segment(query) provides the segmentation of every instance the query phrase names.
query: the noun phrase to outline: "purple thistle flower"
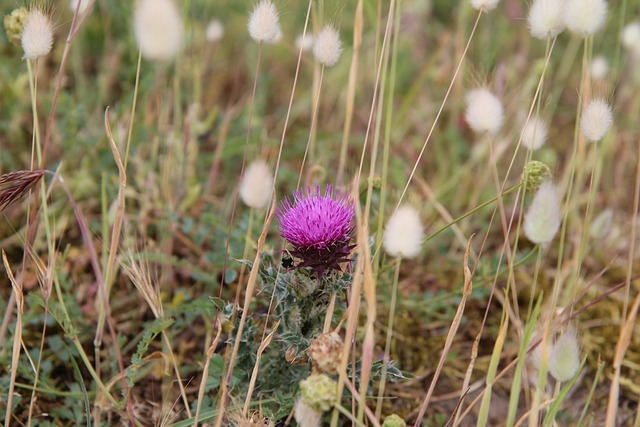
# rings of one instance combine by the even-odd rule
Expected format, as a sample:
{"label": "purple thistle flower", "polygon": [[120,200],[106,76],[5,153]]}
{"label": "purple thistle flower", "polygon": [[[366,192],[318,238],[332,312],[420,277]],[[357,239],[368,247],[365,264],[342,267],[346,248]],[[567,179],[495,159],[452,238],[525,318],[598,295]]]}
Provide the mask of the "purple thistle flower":
{"label": "purple thistle flower", "polygon": [[327,185],[323,196],[319,186],[310,187],[296,191],[293,195],[293,199],[287,198],[281,204],[276,214],[279,224],[279,229],[282,237],[292,245],[291,255],[303,261],[295,267],[310,267],[316,272],[319,279],[327,269],[341,270],[339,264],[348,261],[348,257],[354,246],[349,244],[354,230],[353,220],[354,210],[353,202],[347,194],[335,191],[331,185]]}

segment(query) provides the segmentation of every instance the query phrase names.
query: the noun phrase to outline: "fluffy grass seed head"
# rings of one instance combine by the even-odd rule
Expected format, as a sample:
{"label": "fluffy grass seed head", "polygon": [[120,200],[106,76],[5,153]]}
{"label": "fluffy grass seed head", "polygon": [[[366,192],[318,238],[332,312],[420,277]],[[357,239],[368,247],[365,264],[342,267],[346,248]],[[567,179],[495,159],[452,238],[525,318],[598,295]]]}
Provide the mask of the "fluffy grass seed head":
{"label": "fluffy grass seed head", "polygon": [[585,37],[592,35],[599,31],[605,23],[607,14],[607,5],[606,0],[565,0],[563,19],[566,26],[569,30]]}
{"label": "fluffy grass seed head", "polygon": [[28,13],[28,11],[24,6],[19,8],[15,9],[9,14],[4,16],[3,22],[6,34],[10,42],[17,48],[21,48],[21,39],[23,28],[25,24]]}
{"label": "fluffy grass seed head", "polygon": [[183,25],[179,10],[173,0],[140,0],[134,12],[133,23],[135,37],[143,56],[146,60],[163,62],[175,59],[181,49],[183,37]]}
{"label": "fluffy grass seed head", "polygon": [[554,37],[564,30],[565,26],[563,18],[563,10],[564,0],[534,0],[529,10],[528,17],[528,22],[531,34],[535,37],[543,40]]}
{"label": "fluffy grass seed head", "polygon": [[621,39],[622,45],[633,55],[640,58],[640,22],[635,21],[630,23],[625,26],[622,32]]}
{"label": "fluffy grass seed head", "polygon": [[597,56],[592,59],[589,70],[593,79],[598,80],[602,80],[606,77],[609,72],[609,65],[607,60],[602,56]]}
{"label": "fluffy grass seed head", "polygon": [[555,185],[550,181],[545,181],[540,186],[536,193],[526,214],[524,222],[524,231],[527,238],[532,242],[538,244],[542,244],[550,242],[555,236],[561,224],[560,206],[560,202]]}
{"label": "fluffy grass seed head", "polygon": [[256,4],[250,15],[248,23],[248,30],[251,37],[258,42],[277,42],[278,38],[282,37],[279,20],[278,12],[274,3],[270,0],[262,0]]}
{"label": "fluffy grass seed head", "polygon": [[313,49],[315,41],[314,35],[308,32],[305,35],[301,34],[296,38],[295,43],[295,47],[298,49],[302,48],[303,52],[307,52]]}
{"label": "fluffy grass seed head", "polygon": [[206,28],[205,33],[206,40],[210,42],[216,42],[222,39],[224,35],[224,27],[221,21],[214,19],[209,22]]}
{"label": "fluffy grass seed head", "polygon": [[300,382],[301,399],[307,406],[320,413],[328,411],[332,407],[336,397],[337,391],[337,383],[327,375],[321,374],[313,374]]}
{"label": "fluffy grass seed head", "polygon": [[321,417],[322,419],[322,414],[318,412],[306,404],[304,402],[302,398],[299,398],[296,402],[294,412],[294,417],[296,421],[300,427],[320,427]]}
{"label": "fluffy grass seed head", "polygon": [[333,26],[327,25],[316,35],[313,47],[313,54],[319,62],[324,65],[330,67],[336,64],[338,61],[342,52],[342,44],[337,30]]}
{"label": "fluffy grass seed head", "polygon": [[597,240],[604,239],[608,235],[611,230],[613,223],[613,209],[608,208],[598,215],[592,222],[590,228],[590,233],[591,237]]}
{"label": "fluffy grass seed head", "polygon": [[384,234],[383,241],[384,248],[390,255],[395,257],[412,258],[418,255],[420,252],[424,238],[424,230],[417,210],[410,206],[401,206],[396,211],[388,220]]}
{"label": "fluffy grass seed head", "polygon": [[53,43],[53,28],[50,20],[40,9],[33,9],[27,14],[21,36],[21,42],[24,53],[24,58],[32,60],[35,60],[50,53]]}
{"label": "fluffy grass seed head", "polygon": [[488,12],[496,8],[499,2],[499,0],[471,0],[470,2],[472,6],[473,7],[478,10],[482,10],[486,12]]}
{"label": "fluffy grass seed head", "polygon": [[613,122],[613,117],[611,109],[607,102],[601,99],[597,99],[590,101],[583,111],[580,124],[581,131],[587,140],[593,142],[598,142],[605,136]]}
{"label": "fluffy grass seed head", "polygon": [[467,92],[466,99],[467,106],[465,116],[468,124],[476,133],[485,133],[496,134],[502,126],[504,119],[504,111],[501,101],[491,92],[485,88],[478,88]]}
{"label": "fluffy grass seed head", "polygon": [[577,335],[574,329],[569,329],[562,334],[553,344],[550,348],[549,354],[548,367],[550,374],[558,381],[565,382],[571,379],[577,372],[580,366],[580,351],[578,343]]}
{"label": "fluffy grass seed head", "polygon": [[292,255],[302,261],[295,268],[310,267],[320,278],[325,271],[329,269],[341,271],[340,263],[346,262],[353,247],[350,243],[354,227],[353,223],[354,209],[353,202],[348,194],[334,191],[333,186],[327,185],[323,195],[319,186],[309,187],[296,191],[291,199],[287,198],[279,207],[276,215],[282,237],[292,245],[293,249],[289,251]]}
{"label": "fluffy grass seed head", "polygon": [[534,151],[542,147],[546,142],[548,135],[548,127],[546,121],[539,117],[535,116],[530,118],[530,119],[523,129],[522,138],[522,144],[530,150]]}
{"label": "fluffy grass seed head", "polygon": [[244,173],[239,189],[239,194],[242,201],[249,207],[255,209],[261,209],[265,207],[271,198],[273,183],[273,178],[271,170],[267,164],[261,160],[256,160],[247,167]]}

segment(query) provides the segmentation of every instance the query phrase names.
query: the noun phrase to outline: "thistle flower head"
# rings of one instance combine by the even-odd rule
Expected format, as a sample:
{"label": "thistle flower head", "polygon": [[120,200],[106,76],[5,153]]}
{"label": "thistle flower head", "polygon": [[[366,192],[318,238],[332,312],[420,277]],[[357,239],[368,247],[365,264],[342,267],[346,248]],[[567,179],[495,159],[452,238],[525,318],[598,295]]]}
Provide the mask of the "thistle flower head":
{"label": "thistle flower head", "polygon": [[567,28],[573,32],[586,37],[594,34],[601,29],[605,22],[607,14],[607,4],[605,0],[566,0],[564,8],[563,17],[564,22]]}
{"label": "thistle flower head", "polygon": [[205,35],[207,41],[211,42],[215,42],[220,40],[224,35],[224,26],[219,20],[215,19],[209,22],[206,28]]}
{"label": "thistle flower head", "polygon": [[182,45],[183,33],[183,25],[179,10],[173,0],[140,0],[134,12],[133,23],[135,37],[144,58],[151,61],[169,61],[175,58],[178,54]]}
{"label": "thistle flower head", "polygon": [[19,8],[15,9],[9,14],[4,16],[4,20],[3,20],[5,31],[9,40],[15,47],[20,48],[21,46],[21,39],[22,33],[26,20],[28,13],[27,9],[24,6]]}
{"label": "thistle flower head", "polygon": [[419,254],[424,238],[424,230],[418,213],[412,206],[401,206],[396,211],[389,219],[384,233],[383,244],[386,251],[393,256],[401,256],[405,258],[412,258]]}
{"label": "thistle flower head", "polygon": [[529,10],[528,17],[528,22],[531,33],[534,37],[541,39],[553,38],[559,34],[565,27],[563,19],[563,10],[564,0],[534,0]]}
{"label": "thistle flower head", "polygon": [[592,78],[596,80],[600,80],[604,79],[607,75],[609,71],[609,65],[606,59],[602,56],[597,56],[592,59],[590,66],[590,71]]}
{"label": "thistle flower head", "polygon": [[34,60],[47,55],[51,50],[53,42],[53,28],[50,20],[43,12],[38,9],[34,9],[27,14],[21,36],[21,42],[24,53],[24,58]]}
{"label": "thistle flower head", "polygon": [[498,98],[486,88],[479,88],[469,91],[466,96],[467,108],[465,114],[466,119],[469,125],[475,132],[480,133],[487,132],[491,134],[496,134],[500,129],[504,120],[504,113],[502,104]]}
{"label": "thistle flower head", "polygon": [[257,3],[250,15],[248,23],[248,30],[251,37],[258,42],[272,42],[277,41],[278,37],[281,37],[281,33],[278,12],[275,6],[271,0],[263,0]]}
{"label": "thistle flower head", "polygon": [[261,209],[265,207],[269,201],[271,197],[273,185],[273,177],[270,169],[264,161],[260,160],[256,160],[249,165],[245,171],[239,189],[239,195],[242,201],[249,207],[255,209]]}
{"label": "thistle flower head", "polygon": [[340,57],[342,50],[341,41],[337,30],[331,26],[325,26],[318,34],[315,39],[313,50],[314,55],[319,62],[326,66],[332,66],[336,64]]}
{"label": "thistle flower head", "polygon": [[323,196],[319,186],[309,187],[295,192],[292,199],[287,198],[280,206],[276,214],[279,224],[279,229],[283,238],[289,242],[294,248],[290,253],[303,261],[295,267],[311,267],[320,278],[326,269],[340,270],[339,264],[348,260],[349,253],[353,247],[349,244],[354,228],[353,221],[354,209],[353,202],[347,194],[334,191],[333,186],[327,185]]}
{"label": "thistle flower head", "polygon": [[522,135],[522,143],[530,150],[534,151],[542,147],[546,141],[548,134],[548,127],[546,121],[538,117],[531,117],[527,124],[525,126]]}
{"label": "thistle flower head", "polygon": [[632,55],[636,56],[640,56],[640,22],[636,21],[628,24],[623,29],[621,38],[622,44],[625,48],[630,51]]}
{"label": "thistle flower head", "polygon": [[601,99],[594,99],[588,104],[583,111],[580,126],[581,130],[584,136],[588,141],[597,142],[601,140],[607,133],[613,121],[613,117],[611,109],[607,102]]}
{"label": "thistle flower head", "polygon": [[499,2],[499,0],[471,0],[471,6],[478,10],[482,9],[486,12],[488,12],[492,10],[496,7]]}
{"label": "thistle flower head", "polygon": [[562,334],[553,344],[550,348],[548,366],[550,374],[558,381],[563,382],[570,380],[577,372],[580,366],[580,353],[577,336],[574,329],[569,329]]}
{"label": "thistle flower head", "polygon": [[301,398],[302,402],[314,410],[321,413],[327,411],[332,407],[336,397],[337,391],[337,382],[323,374],[313,374],[306,379],[301,381],[300,384]]}
{"label": "thistle flower head", "polygon": [[524,222],[524,230],[525,234],[530,241],[537,244],[548,243],[553,239],[561,224],[560,203],[555,185],[549,181],[545,181],[540,186],[536,193],[526,214]]}

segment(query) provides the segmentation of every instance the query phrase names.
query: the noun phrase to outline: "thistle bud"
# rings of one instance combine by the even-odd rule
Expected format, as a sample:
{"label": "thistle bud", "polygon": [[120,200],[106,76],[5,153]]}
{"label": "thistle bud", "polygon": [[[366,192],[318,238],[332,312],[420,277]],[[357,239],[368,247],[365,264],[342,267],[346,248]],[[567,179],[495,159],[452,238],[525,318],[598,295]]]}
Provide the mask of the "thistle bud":
{"label": "thistle bud", "polygon": [[337,333],[334,332],[330,333],[323,333],[312,340],[308,349],[307,350],[307,354],[312,360],[315,367],[316,367],[322,372],[333,374],[337,373],[338,367],[340,366],[343,347],[342,341],[340,337]]}
{"label": "thistle bud", "polygon": [[534,160],[529,162],[524,166],[523,177],[523,184],[525,185],[527,192],[536,192],[542,183],[551,179],[552,175],[550,168],[544,163],[539,161]]}

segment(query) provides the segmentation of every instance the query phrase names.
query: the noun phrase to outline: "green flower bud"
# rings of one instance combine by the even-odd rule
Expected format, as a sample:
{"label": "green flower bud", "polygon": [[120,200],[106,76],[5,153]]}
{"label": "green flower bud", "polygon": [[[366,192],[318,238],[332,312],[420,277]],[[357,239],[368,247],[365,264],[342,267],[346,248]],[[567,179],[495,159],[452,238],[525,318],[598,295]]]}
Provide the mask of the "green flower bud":
{"label": "green flower bud", "polygon": [[396,414],[392,414],[392,415],[387,416],[384,420],[382,427],[406,427],[406,423],[401,417]]}
{"label": "green flower bud", "polygon": [[337,383],[329,377],[321,374],[322,375],[312,375],[300,382],[301,397],[304,404],[319,412],[326,412],[331,408],[336,398],[337,390]]}
{"label": "green flower bud", "polygon": [[21,48],[21,39],[23,28],[25,24],[28,12],[25,7],[21,7],[12,11],[9,15],[4,15],[4,27],[8,38],[11,43],[18,48]]}
{"label": "green flower bud", "polygon": [[535,160],[527,163],[524,168],[522,182],[528,192],[535,192],[543,182],[552,178],[552,174],[550,168],[544,163]]}

